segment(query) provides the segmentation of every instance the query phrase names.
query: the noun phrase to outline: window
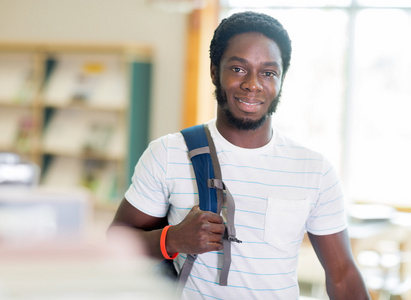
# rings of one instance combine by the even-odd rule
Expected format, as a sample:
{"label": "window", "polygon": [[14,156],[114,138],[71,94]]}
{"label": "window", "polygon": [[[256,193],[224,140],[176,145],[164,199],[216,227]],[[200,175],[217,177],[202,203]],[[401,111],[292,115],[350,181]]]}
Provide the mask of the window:
{"label": "window", "polygon": [[359,202],[385,203],[399,207],[411,208],[411,198],[407,188],[411,181],[409,171],[411,165],[411,108],[411,1],[331,0],[244,1],[230,0],[222,3],[221,18],[238,11],[251,10],[267,13],[278,19],[288,31],[293,43],[291,66],[284,83],[281,101],[274,118],[276,126],[284,133],[305,145],[324,154],[339,171],[348,201]]}

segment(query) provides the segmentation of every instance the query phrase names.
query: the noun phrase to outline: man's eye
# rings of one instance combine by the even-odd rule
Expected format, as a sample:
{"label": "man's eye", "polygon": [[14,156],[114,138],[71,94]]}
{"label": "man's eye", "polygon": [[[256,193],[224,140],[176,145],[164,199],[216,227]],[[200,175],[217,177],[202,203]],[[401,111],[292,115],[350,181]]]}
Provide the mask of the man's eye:
{"label": "man's eye", "polygon": [[234,67],[233,70],[233,71],[237,73],[242,72],[242,69],[238,67]]}
{"label": "man's eye", "polygon": [[264,72],[264,76],[268,77],[272,77],[276,76],[276,73],[272,72]]}

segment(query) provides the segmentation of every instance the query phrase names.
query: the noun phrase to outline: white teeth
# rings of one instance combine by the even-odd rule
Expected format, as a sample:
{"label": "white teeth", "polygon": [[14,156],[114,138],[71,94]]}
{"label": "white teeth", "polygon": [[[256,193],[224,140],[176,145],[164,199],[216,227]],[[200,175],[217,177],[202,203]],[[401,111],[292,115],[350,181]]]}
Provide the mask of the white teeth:
{"label": "white teeth", "polygon": [[245,102],[239,99],[238,100],[238,101],[247,105],[252,106],[258,105],[260,103],[251,103]]}

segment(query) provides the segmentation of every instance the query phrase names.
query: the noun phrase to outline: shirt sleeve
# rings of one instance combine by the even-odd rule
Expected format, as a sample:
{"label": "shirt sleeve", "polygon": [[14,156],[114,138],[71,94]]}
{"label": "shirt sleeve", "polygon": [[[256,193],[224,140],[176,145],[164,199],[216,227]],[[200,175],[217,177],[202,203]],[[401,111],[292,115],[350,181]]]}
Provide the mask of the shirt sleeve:
{"label": "shirt sleeve", "polygon": [[318,198],[315,204],[311,209],[309,217],[306,224],[307,231],[315,235],[326,235],[339,232],[347,228],[347,219],[345,209],[345,202],[340,181],[333,166],[326,160],[324,162],[322,175],[319,188]]}
{"label": "shirt sleeve", "polygon": [[169,206],[169,195],[166,183],[167,163],[168,152],[167,149],[167,137],[162,137],[150,143],[148,147],[143,153],[135,167],[134,173],[131,179],[131,183],[125,194],[126,200],[137,209],[151,216],[158,217],[162,217],[166,216]]}

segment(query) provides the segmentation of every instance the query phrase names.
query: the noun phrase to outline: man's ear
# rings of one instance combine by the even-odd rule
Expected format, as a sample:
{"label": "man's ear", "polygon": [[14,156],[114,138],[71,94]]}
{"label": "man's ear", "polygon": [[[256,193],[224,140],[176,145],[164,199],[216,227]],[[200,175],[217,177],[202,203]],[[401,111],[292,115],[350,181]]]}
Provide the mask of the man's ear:
{"label": "man's ear", "polygon": [[212,81],[212,82],[216,87],[217,83],[218,73],[218,68],[212,63],[210,63],[210,74]]}

